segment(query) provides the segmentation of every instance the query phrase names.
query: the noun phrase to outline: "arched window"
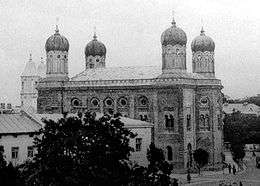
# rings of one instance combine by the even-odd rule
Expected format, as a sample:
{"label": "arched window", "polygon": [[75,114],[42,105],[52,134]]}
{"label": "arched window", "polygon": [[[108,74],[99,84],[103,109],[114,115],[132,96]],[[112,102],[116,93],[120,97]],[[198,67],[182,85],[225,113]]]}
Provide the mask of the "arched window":
{"label": "arched window", "polygon": [[209,116],[210,115],[206,114],[205,119],[205,127],[206,127],[208,131],[210,131],[210,127]]}
{"label": "arched window", "polygon": [[174,119],[173,115],[170,114],[170,127],[173,128],[174,128]]}
{"label": "arched window", "polygon": [[140,120],[142,121],[143,120],[143,116],[141,115],[139,115]]}
{"label": "arched window", "polygon": [[147,115],[144,115],[143,121],[147,121],[148,119]]}
{"label": "arched window", "polygon": [[200,117],[200,128],[201,130],[205,129],[205,118],[203,114],[201,114]]}
{"label": "arched window", "polygon": [[191,129],[191,115],[189,113],[187,116],[187,130],[190,131]]}
{"label": "arched window", "polygon": [[167,129],[169,126],[169,120],[168,115],[165,115],[165,125]]}
{"label": "arched window", "polygon": [[167,157],[168,161],[172,161],[173,160],[173,156],[172,147],[168,146],[166,147],[167,151]]}

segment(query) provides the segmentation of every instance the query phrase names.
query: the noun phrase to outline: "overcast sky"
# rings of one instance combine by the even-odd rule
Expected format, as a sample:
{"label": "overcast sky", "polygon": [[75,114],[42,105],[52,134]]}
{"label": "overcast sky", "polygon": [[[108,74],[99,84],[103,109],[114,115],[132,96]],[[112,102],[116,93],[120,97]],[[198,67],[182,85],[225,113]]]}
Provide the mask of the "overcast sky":
{"label": "overcast sky", "polygon": [[221,0],[182,0],[178,1],[170,0],[104,0],[100,1],[96,0],[58,0],[30,1],[20,0],[14,1],[0,0],[0,80],[0,101],[6,101],[19,105],[20,97],[20,77],[31,52],[34,61],[38,63],[41,57],[46,57],[44,46],[47,38],[54,33],[56,20],[58,16],[60,33],[68,39],[70,44],[69,57],[69,73],[70,77],[84,70],[84,47],[92,39],[94,26],[96,26],[98,39],[106,45],[107,51],[107,57],[106,62],[107,66],[136,66],[144,65],[161,66],[161,48],[160,39],[161,33],[171,25],[172,13],[174,9],[176,24],[186,32],[188,38],[187,49],[187,70],[191,72],[191,52],[190,45],[193,38],[199,35],[202,24],[208,36],[212,37],[215,42],[215,66],[217,78],[221,79],[224,87],[223,92],[232,97],[242,97],[255,95],[260,92],[260,16],[259,7],[260,3],[256,0],[241,1]]}

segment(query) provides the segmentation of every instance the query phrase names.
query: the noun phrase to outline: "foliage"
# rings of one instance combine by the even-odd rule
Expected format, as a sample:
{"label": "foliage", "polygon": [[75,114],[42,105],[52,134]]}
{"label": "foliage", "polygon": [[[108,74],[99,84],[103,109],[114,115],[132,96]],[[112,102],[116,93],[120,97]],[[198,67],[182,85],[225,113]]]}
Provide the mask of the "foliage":
{"label": "foliage", "polygon": [[4,150],[3,146],[0,146],[0,184],[6,186],[23,186],[24,184],[23,180],[21,178],[20,173],[18,169],[19,168],[14,167],[11,162],[7,165],[7,163],[4,158]]}
{"label": "foliage", "polygon": [[95,114],[86,113],[83,118],[81,113],[76,117],[64,117],[56,122],[52,120],[44,120],[45,126],[41,131],[42,135],[42,139],[36,138],[35,143],[38,152],[33,161],[28,163],[23,166],[23,174],[26,179],[27,185],[53,185],[57,186],[86,185],[123,185],[129,182],[130,169],[129,162],[129,156],[132,149],[129,145],[129,139],[136,136],[131,132],[125,128],[119,118],[110,118],[109,116],[105,116],[99,119],[96,119]]}
{"label": "foliage", "polygon": [[232,156],[234,161],[238,163],[245,157],[245,154],[244,145],[239,143],[237,144],[231,144],[231,150]]}
{"label": "foliage", "polygon": [[135,165],[132,170],[131,181],[131,186],[147,186],[145,185],[154,186],[168,186],[170,182],[170,175],[172,170],[172,166],[166,161],[165,160],[164,155],[162,150],[156,147],[155,147],[154,143],[151,143],[148,150],[147,151],[147,158],[149,162],[148,168]]}
{"label": "foliage", "polygon": [[196,163],[199,170],[199,174],[200,173],[200,169],[207,164],[208,164],[209,157],[209,153],[205,150],[200,148],[198,150],[197,148],[194,152],[193,156],[194,160]]}

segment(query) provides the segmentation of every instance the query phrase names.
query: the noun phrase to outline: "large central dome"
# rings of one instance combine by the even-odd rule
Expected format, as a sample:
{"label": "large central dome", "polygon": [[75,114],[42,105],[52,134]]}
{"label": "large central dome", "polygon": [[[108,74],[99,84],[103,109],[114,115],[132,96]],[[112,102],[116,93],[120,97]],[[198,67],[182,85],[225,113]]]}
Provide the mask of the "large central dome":
{"label": "large central dome", "polygon": [[85,54],[86,58],[88,56],[105,56],[106,54],[106,49],[105,45],[101,42],[97,40],[97,38],[96,34],[95,34],[92,41],[91,41],[86,45],[85,50]]}
{"label": "large central dome", "polygon": [[161,44],[164,46],[171,45],[173,46],[178,44],[184,46],[182,45],[186,45],[187,41],[187,37],[185,32],[180,28],[176,26],[176,23],[174,19],[173,18],[172,25],[172,26],[164,31],[161,36]]}
{"label": "large central dome", "polygon": [[58,28],[59,27],[56,27],[55,34],[49,37],[46,42],[45,47],[46,52],[53,51],[67,51],[68,53],[69,47],[69,43],[65,36],[60,35]]}

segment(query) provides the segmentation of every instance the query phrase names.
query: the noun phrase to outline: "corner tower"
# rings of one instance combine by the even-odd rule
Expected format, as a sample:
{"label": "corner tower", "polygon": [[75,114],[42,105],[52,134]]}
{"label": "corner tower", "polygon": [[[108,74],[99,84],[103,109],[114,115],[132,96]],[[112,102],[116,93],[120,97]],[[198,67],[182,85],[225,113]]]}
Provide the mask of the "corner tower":
{"label": "corner tower", "polygon": [[21,108],[26,109],[32,109],[33,112],[36,111],[37,105],[37,90],[35,89],[39,76],[38,76],[35,62],[32,60],[32,56],[30,53],[30,57],[29,60],[26,64],[25,68],[21,76],[21,89],[20,96],[21,104]]}
{"label": "corner tower", "polygon": [[64,36],[60,35],[59,30],[57,24],[56,27],[55,34],[49,37],[46,42],[45,46],[47,62],[46,79],[48,81],[66,81],[69,79],[68,76],[68,57],[69,43],[67,39]]}
{"label": "corner tower", "polygon": [[213,39],[208,36],[206,36],[203,27],[202,27],[200,35],[198,36],[193,40],[191,44],[192,54],[192,68],[194,73],[197,73],[209,78],[215,78],[214,56],[215,44],[213,40]]}
{"label": "corner tower", "polygon": [[106,49],[105,45],[101,42],[97,40],[96,32],[95,34],[94,32],[93,40],[88,43],[85,48],[85,55],[86,65],[86,69],[100,68],[104,68],[105,66],[106,53]]}
{"label": "corner tower", "polygon": [[181,28],[177,27],[174,19],[173,17],[172,26],[164,31],[161,36],[162,52],[162,67],[163,73],[170,73],[177,70],[186,70],[186,50],[187,38],[186,34]]}

